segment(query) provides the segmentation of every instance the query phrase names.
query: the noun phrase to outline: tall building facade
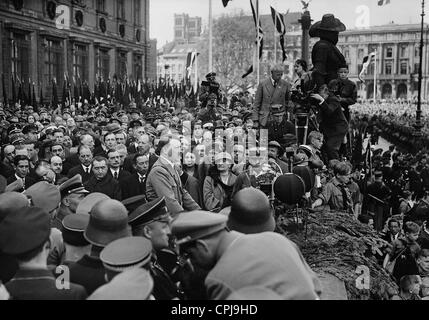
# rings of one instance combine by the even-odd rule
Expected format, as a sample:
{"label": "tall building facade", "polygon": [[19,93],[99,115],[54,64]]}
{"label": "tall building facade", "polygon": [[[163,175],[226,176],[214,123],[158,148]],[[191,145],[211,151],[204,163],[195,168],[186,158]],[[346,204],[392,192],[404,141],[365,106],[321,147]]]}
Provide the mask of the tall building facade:
{"label": "tall building facade", "polygon": [[201,35],[202,29],[202,21],[201,17],[189,17],[189,14],[174,14],[174,42],[179,43],[185,43],[194,42]]}
{"label": "tall building facade", "polygon": [[[374,93],[374,64],[370,65],[362,82],[357,78],[361,70],[363,58],[372,52],[376,51],[376,99],[399,99],[412,100],[416,98],[418,93],[418,75],[419,71],[421,24],[407,24],[403,25],[389,24],[368,29],[360,29],[346,31],[340,34],[338,46],[345,57],[350,69],[350,79],[356,81],[359,87],[359,96],[363,99],[373,99]],[[425,24],[424,31],[424,38],[425,46],[423,52],[423,63],[422,100],[429,100],[429,72],[427,43],[429,26]]]}
{"label": "tall building facade", "polygon": [[[51,94],[53,78],[57,82],[60,93],[65,76],[72,82],[87,82],[92,90],[97,79],[101,78],[105,80],[114,76],[144,79],[148,77],[148,64],[150,51],[149,28],[149,0],[65,0],[61,1],[47,0],[36,1],[22,0],[1,0],[0,5],[0,42],[2,49],[0,53],[0,72],[7,79],[15,79],[23,84],[30,82],[35,84],[37,95],[41,88],[45,97]],[[11,91],[10,81],[6,81],[6,90]]]}

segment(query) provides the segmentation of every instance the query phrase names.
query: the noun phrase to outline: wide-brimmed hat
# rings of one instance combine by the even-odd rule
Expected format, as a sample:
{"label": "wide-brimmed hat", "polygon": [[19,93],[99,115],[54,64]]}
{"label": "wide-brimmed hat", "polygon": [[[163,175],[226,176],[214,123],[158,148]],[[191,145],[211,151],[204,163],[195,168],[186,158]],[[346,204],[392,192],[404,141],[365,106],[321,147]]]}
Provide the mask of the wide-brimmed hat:
{"label": "wide-brimmed hat", "polygon": [[346,30],[346,28],[344,24],[332,14],[327,14],[323,15],[322,20],[315,23],[310,27],[309,33],[310,37],[318,37],[320,33],[320,31],[342,32]]}

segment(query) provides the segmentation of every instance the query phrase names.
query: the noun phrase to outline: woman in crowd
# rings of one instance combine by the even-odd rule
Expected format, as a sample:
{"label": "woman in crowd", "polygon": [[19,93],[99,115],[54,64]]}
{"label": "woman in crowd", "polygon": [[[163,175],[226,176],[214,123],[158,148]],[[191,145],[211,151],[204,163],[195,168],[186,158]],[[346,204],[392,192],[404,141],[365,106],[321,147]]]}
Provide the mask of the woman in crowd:
{"label": "woman in crowd", "polygon": [[207,176],[204,181],[203,194],[204,202],[206,209],[213,212],[217,212],[230,205],[234,185],[236,181],[236,176],[231,171],[233,163],[232,157],[227,152],[222,152],[215,155],[215,165],[210,168]]}

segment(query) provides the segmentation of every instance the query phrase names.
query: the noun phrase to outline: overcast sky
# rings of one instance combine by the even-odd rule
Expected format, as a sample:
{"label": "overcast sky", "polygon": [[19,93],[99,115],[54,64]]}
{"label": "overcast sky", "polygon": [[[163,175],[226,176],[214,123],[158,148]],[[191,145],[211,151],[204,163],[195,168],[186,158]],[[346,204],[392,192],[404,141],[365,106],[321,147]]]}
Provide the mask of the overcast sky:
{"label": "overcast sky", "polygon": [[[385,24],[393,21],[396,23],[420,23],[421,0],[390,0],[391,3],[380,8],[377,4],[378,0],[312,0],[309,7],[313,19],[318,22],[325,13],[332,13],[342,21],[349,29],[355,28],[355,22],[359,14],[355,12],[356,8],[361,5],[367,6],[370,10],[370,25],[376,25]],[[150,37],[158,39],[158,48],[160,48],[168,41],[173,40],[174,34],[174,13],[185,13],[191,16],[198,16],[203,18],[203,25],[207,24],[209,11],[209,0],[152,0],[150,3]],[[270,6],[272,6],[284,14],[289,8],[291,12],[297,11],[301,11],[302,7],[300,0],[259,0],[261,14],[270,14]],[[250,15],[251,13],[249,0],[231,0],[225,9],[222,4],[222,0],[212,0],[214,17],[224,14],[228,14],[238,12],[242,9]]]}

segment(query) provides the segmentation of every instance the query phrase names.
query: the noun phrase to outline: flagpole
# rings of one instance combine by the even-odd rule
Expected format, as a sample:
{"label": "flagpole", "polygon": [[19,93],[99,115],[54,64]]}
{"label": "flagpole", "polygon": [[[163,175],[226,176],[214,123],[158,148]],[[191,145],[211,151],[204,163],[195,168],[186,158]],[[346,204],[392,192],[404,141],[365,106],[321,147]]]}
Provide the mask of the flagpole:
{"label": "flagpole", "polygon": [[375,50],[374,61],[374,86],[373,90],[374,94],[374,103],[376,103],[376,92],[377,86],[376,82],[377,66],[377,50]]}
{"label": "flagpole", "polygon": [[198,88],[198,54],[196,48],[195,50],[195,74],[194,87],[194,91],[196,95],[197,86]]}
{"label": "flagpole", "polygon": [[278,63],[277,62],[276,60],[277,58],[277,47],[276,42],[277,44],[276,33],[276,27],[277,19],[277,15],[275,15],[275,21],[276,23],[274,25],[274,39],[273,37],[274,41],[274,64]]}
{"label": "flagpole", "polygon": [[213,70],[213,58],[212,53],[213,49],[212,28],[212,0],[209,0],[209,68],[208,72],[212,72]]}
{"label": "flagpole", "polygon": [[257,24],[257,84],[259,84],[260,80],[260,59],[259,55],[260,49],[260,45],[259,28],[260,24],[259,9],[259,0],[256,0],[256,6]]}

